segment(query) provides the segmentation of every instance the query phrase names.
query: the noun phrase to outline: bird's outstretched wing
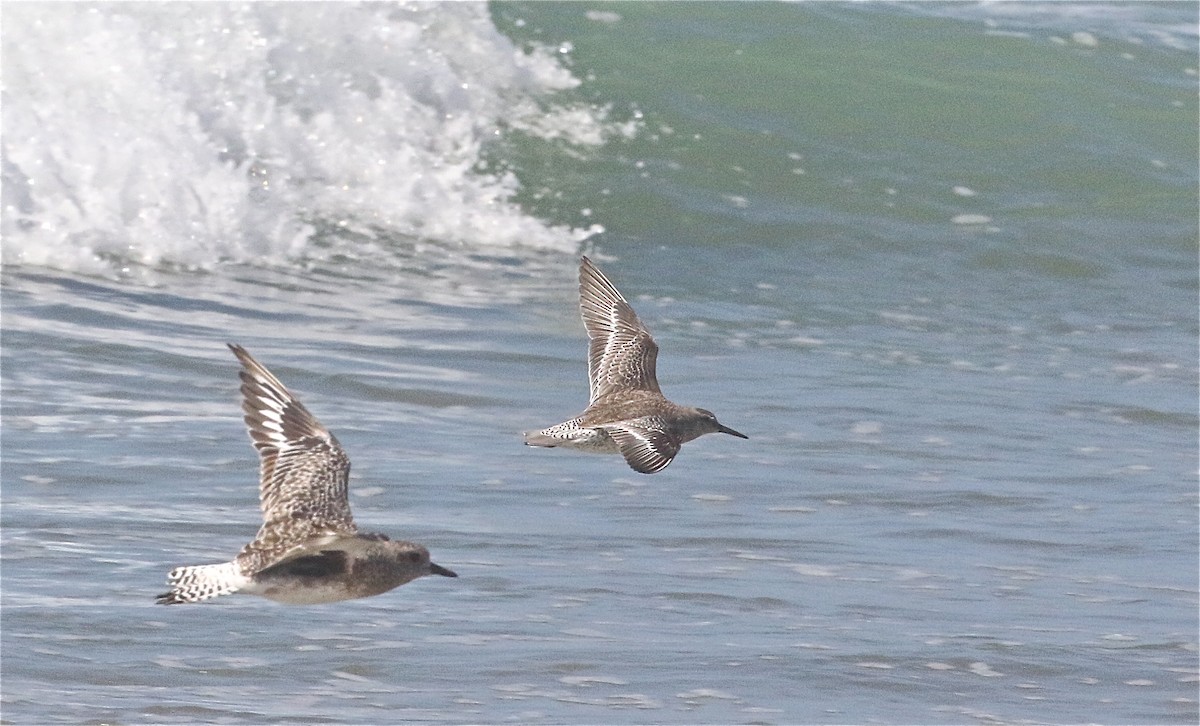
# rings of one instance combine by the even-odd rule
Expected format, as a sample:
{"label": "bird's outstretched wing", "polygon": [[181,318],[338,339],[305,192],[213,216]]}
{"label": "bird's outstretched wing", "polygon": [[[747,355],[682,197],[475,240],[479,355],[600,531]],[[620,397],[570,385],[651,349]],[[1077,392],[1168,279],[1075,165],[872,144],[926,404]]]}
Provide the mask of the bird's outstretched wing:
{"label": "bird's outstretched wing", "polygon": [[620,391],[636,390],[661,393],[656,377],[656,360],[658,348],[651,335],[638,318],[633,309],[616,288],[585,255],[582,259],[579,273],[581,314],[590,339],[588,365],[591,404],[609,394]]}
{"label": "bird's outstretched wing", "polygon": [[681,446],[680,440],[666,431],[661,425],[656,425],[651,422],[624,422],[603,427],[616,444],[629,466],[640,473],[647,474],[655,473],[667,467],[678,453]]}
{"label": "bird's outstretched wing", "polygon": [[262,567],[313,536],[356,533],[348,499],[349,459],[334,436],[297,400],[279,380],[240,346],[229,344],[230,348],[244,367],[240,374],[244,416],[253,444],[260,454],[260,498],[264,522],[255,540],[247,545],[239,559],[251,557]]}

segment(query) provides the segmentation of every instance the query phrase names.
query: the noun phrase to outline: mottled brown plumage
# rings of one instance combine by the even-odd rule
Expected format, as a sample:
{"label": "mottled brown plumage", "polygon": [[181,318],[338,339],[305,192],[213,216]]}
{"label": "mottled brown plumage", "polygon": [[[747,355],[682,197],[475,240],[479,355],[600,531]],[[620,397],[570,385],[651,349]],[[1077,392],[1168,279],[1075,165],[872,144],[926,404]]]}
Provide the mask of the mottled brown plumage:
{"label": "mottled brown plumage", "polygon": [[668,466],[684,443],[707,433],[721,432],[743,438],[749,437],[719,423],[709,410],[676,405],[663,396],[656,378],[657,345],[630,305],[601,271],[584,255],[579,272],[581,313],[589,338],[588,363],[590,398],[588,407],[575,418],[537,432],[524,432],[526,445],[546,447],[565,447],[603,453],[621,453],[632,468],[641,473],[654,473]]}
{"label": "mottled brown plumage", "polygon": [[457,575],[429,561],[429,552],[419,544],[390,540],[384,535],[358,533],[348,502],[349,460],[336,438],[274,376],[238,345],[229,346],[244,367],[240,372],[244,417],[253,444],[260,454],[260,498],[263,522],[255,539],[244,547],[231,563],[176,568],[168,575],[172,590],[158,597],[159,604],[189,603],[232,592],[255,594],[279,601],[300,604],[336,601],[379,594],[426,574]]}

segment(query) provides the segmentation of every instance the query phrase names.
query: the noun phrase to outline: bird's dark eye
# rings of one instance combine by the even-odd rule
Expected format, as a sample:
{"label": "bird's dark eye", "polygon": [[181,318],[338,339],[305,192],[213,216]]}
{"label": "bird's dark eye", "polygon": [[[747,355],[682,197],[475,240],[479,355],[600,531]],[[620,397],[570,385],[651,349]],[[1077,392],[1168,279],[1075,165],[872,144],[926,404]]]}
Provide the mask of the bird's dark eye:
{"label": "bird's dark eye", "polygon": [[408,558],[410,562],[417,563],[420,559],[419,553],[415,552],[408,552]]}

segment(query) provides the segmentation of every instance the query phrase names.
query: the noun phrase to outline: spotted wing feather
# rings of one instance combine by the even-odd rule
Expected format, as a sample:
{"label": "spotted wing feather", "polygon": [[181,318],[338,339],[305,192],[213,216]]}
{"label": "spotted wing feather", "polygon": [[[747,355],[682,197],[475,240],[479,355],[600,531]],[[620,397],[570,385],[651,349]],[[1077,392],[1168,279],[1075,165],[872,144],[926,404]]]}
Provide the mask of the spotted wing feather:
{"label": "spotted wing feather", "polygon": [[635,390],[661,393],[656,377],[656,360],[658,348],[651,335],[639,319],[633,309],[609,280],[585,255],[580,265],[580,304],[582,317],[589,336],[589,352],[588,365],[591,404],[613,392]]}
{"label": "spotted wing feather", "polygon": [[300,543],[312,537],[333,534],[352,534],[356,532],[348,501],[349,459],[334,436],[298,401],[278,379],[239,346],[229,345],[243,366],[241,373],[244,419],[254,446],[260,454],[260,497],[264,522],[255,540],[246,546],[237,560],[250,569],[259,569],[281,558]]}
{"label": "spotted wing feather", "polygon": [[606,431],[616,444],[629,466],[640,473],[647,474],[655,473],[667,467],[680,450],[681,442],[675,437],[656,427],[625,423],[605,427]]}

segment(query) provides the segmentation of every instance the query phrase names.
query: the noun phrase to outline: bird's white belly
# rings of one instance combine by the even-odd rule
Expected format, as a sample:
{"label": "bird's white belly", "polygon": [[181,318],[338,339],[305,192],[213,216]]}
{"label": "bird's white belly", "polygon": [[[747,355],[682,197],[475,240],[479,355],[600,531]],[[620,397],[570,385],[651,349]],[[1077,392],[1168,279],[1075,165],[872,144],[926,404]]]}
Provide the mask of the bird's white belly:
{"label": "bird's white belly", "polygon": [[575,449],[581,451],[593,453],[619,453],[619,449],[616,443],[602,428],[579,428],[569,433],[567,437],[563,438],[559,446]]}
{"label": "bird's white belly", "polygon": [[315,583],[310,579],[290,578],[275,579],[268,583],[255,582],[240,589],[239,592],[256,595],[278,602],[287,604],[304,605],[337,602],[360,597],[339,582]]}

